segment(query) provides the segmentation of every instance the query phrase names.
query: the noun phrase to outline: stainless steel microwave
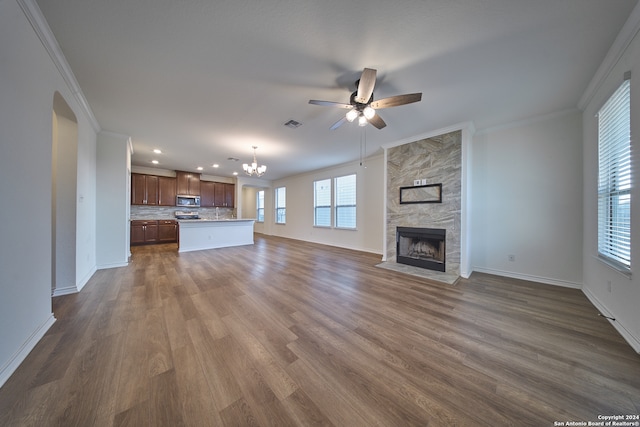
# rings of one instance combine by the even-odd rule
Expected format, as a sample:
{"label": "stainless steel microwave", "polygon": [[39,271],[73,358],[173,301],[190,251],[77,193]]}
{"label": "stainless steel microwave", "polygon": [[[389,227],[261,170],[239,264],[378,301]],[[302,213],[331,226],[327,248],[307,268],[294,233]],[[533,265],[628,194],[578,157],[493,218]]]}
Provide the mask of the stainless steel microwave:
{"label": "stainless steel microwave", "polygon": [[176,198],[176,206],[181,207],[200,207],[200,196],[184,195],[177,195]]}

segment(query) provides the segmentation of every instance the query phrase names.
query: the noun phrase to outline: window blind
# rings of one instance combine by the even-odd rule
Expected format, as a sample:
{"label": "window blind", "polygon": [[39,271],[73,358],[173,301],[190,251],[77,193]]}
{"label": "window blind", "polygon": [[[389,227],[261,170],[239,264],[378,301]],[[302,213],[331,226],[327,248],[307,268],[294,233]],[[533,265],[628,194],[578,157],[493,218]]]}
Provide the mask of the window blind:
{"label": "window blind", "polygon": [[286,223],[286,187],[280,187],[275,189],[276,209],[276,223],[281,224]]}
{"label": "window blind", "polygon": [[314,181],[314,226],[320,226],[331,227],[331,179],[324,179],[326,180]]}
{"label": "window blind", "polygon": [[256,202],[257,208],[257,222],[264,222],[264,190],[262,190],[257,192],[257,198]]}
{"label": "window blind", "polygon": [[630,249],[631,245],[631,227],[630,202],[631,178],[630,125],[630,80],[625,80],[604,105],[598,113],[598,161],[599,165],[598,184],[598,251],[599,255],[625,269],[630,269],[631,259]]}
{"label": "window blind", "polygon": [[335,178],[335,202],[336,216],[335,214],[336,227],[341,228],[356,228],[356,174]]}

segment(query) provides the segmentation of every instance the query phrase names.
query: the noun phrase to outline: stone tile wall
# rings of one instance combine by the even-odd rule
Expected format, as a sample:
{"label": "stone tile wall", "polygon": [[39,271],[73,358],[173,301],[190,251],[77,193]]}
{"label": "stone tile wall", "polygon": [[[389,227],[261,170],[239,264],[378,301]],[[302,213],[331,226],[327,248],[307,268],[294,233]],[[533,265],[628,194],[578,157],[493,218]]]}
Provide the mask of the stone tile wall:
{"label": "stone tile wall", "polygon": [[[395,262],[396,254],[396,227],[401,226],[411,227],[442,228],[446,229],[446,273],[459,274],[460,270],[461,236],[461,197],[462,131],[456,131],[447,134],[418,141],[387,149],[387,262]],[[427,184],[442,184],[442,203],[406,204],[399,204],[399,188],[413,185],[415,179],[426,179]]]}

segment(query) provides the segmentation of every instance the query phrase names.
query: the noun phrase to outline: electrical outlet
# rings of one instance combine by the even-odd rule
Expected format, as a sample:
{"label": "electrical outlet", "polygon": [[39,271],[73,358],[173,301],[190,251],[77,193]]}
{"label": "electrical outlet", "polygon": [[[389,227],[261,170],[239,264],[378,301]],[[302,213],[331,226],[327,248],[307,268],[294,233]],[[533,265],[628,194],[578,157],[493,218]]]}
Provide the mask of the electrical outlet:
{"label": "electrical outlet", "polygon": [[509,255],[508,256],[508,260],[511,262],[515,262],[515,255],[511,254]]}
{"label": "electrical outlet", "polygon": [[607,289],[610,294],[612,291],[612,284],[610,280],[608,280],[607,283]]}

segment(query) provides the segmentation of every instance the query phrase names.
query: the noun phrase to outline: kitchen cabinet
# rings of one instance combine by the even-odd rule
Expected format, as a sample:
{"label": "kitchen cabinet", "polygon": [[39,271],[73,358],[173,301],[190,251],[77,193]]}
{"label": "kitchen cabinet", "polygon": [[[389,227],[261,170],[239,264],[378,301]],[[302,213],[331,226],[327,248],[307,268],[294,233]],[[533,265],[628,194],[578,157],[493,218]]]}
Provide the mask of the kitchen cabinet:
{"label": "kitchen cabinet", "polygon": [[162,243],[170,243],[177,242],[177,221],[173,220],[158,220],[158,241]]}
{"label": "kitchen cabinet", "polygon": [[227,207],[234,208],[235,190],[235,184],[207,181],[200,181],[201,197],[201,207]]}
{"label": "kitchen cabinet", "polygon": [[176,204],[177,185],[176,178],[168,177],[164,177],[160,176],[162,177],[158,177],[158,206],[175,206]]}
{"label": "kitchen cabinet", "polygon": [[214,190],[214,196],[215,200],[214,205],[218,207],[228,207],[233,208],[235,200],[235,185],[226,183],[215,183]]}
{"label": "kitchen cabinet", "polygon": [[177,195],[189,195],[200,196],[200,174],[192,173],[188,172],[176,171],[177,189]]}
{"label": "kitchen cabinet", "polygon": [[158,221],[154,220],[131,220],[131,229],[130,242],[133,246],[135,244],[158,243]]}
{"label": "kitchen cabinet", "polygon": [[131,204],[136,205],[158,205],[158,176],[133,173],[131,175]]}
{"label": "kitchen cabinet", "polygon": [[200,202],[202,207],[215,207],[215,182],[209,181],[201,181],[200,184],[201,198]]}

